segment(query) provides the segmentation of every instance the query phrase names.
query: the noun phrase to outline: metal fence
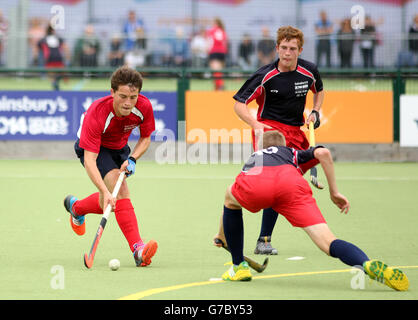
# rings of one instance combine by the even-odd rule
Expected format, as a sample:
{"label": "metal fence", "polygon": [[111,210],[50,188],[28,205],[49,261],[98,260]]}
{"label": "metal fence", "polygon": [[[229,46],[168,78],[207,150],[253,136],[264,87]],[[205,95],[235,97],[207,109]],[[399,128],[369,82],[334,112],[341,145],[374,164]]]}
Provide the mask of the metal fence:
{"label": "metal fence", "polygon": [[[93,34],[100,45],[97,54],[97,65],[102,67],[113,66],[109,56],[118,45],[123,56],[122,61],[138,67],[205,67],[207,63],[205,56],[200,57],[193,53],[191,42],[200,31],[210,28],[214,17],[219,16],[224,22],[229,40],[229,48],[227,58],[227,68],[235,68],[250,69],[258,66],[257,45],[263,38],[262,34],[268,26],[268,39],[275,41],[275,30],[280,26],[290,24],[298,27],[305,33],[305,43],[302,57],[317,63],[317,37],[315,27],[321,11],[326,10],[333,29],[330,35],[330,65],[326,65],[324,56],[318,65],[336,68],[341,68],[341,40],[352,41],[351,68],[364,67],[361,29],[351,30],[353,34],[341,36],[339,32],[343,21],[354,18],[352,8],[359,6],[364,9],[364,14],[372,17],[376,31],[373,48],[374,68],[388,68],[400,65],[412,67],[418,64],[418,48],[412,49],[409,40],[418,42],[418,34],[409,33],[415,14],[418,14],[418,1],[385,1],[361,1],[339,0],[326,1],[286,0],[245,0],[241,1],[179,0],[119,0],[116,8],[115,2],[110,0],[49,1],[45,0],[11,0],[0,2],[0,63],[8,68],[42,66],[37,43],[44,36],[46,25],[56,20],[58,14],[63,14],[62,27],[57,28],[57,34],[64,40],[68,47],[67,66],[84,66],[78,57],[81,43],[87,26],[93,26]],[[124,43],[127,37],[122,30],[129,10],[134,10],[139,18],[144,21],[144,33],[138,37],[137,49],[132,50],[125,48]],[[252,40],[253,48],[249,65],[243,64],[240,55],[240,49],[245,33]],[[55,6],[63,10],[54,11]],[[65,5],[71,2],[75,5]]]}

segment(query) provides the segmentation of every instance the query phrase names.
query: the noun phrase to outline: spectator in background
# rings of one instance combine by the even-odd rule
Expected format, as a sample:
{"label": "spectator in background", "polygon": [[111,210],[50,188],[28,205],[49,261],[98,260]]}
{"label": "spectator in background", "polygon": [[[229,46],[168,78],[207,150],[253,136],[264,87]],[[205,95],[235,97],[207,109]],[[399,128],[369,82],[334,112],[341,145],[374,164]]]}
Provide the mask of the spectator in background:
{"label": "spectator in background", "polygon": [[315,25],[315,31],[317,35],[316,52],[316,63],[319,68],[322,56],[325,54],[326,60],[326,65],[329,69],[331,66],[331,36],[333,32],[333,26],[332,22],[328,20],[327,13],[324,11],[320,11],[320,19]]}
{"label": "spectator in background", "polygon": [[374,59],[374,55],[375,47],[377,44],[377,37],[375,24],[369,15],[366,15],[365,20],[365,24],[364,28],[360,30],[360,37],[361,39],[360,46],[363,59],[363,68],[374,68],[375,66]]}
{"label": "spectator in background", "polygon": [[8,21],[6,19],[3,15],[3,13],[0,8],[0,66],[2,66],[4,62],[3,63],[2,57],[5,45],[6,36],[8,31],[9,25]]}
{"label": "spectator in background", "polygon": [[353,47],[355,39],[355,35],[354,31],[351,27],[351,19],[344,19],[341,23],[341,27],[337,34],[338,51],[340,58],[340,68],[352,68],[352,59]]}
{"label": "spectator in background", "polygon": [[118,67],[123,65],[124,63],[124,52],[122,49],[122,41],[120,35],[116,34],[114,34],[111,39],[110,47],[110,51],[108,54],[108,62],[111,67]]}
{"label": "spectator in background", "polygon": [[135,69],[135,68],[144,66],[146,63],[147,56],[146,55],[146,48],[147,42],[145,37],[144,30],[143,28],[137,28],[136,33],[136,38],[135,43],[133,47],[130,51],[126,52],[124,59],[125,63],[126,64],[131,68]]}
{"label": "spectator in background", "polygon": [[142,37],[141,39],[145,39],[145,27],[144,23],[142,19],[136,17],[136,15],[135,11],[131,10],[128,14],[128,19],[125,23],[123,27],[123,33],[125,37],[125,50],[128,51],[134,50],[137,44],[138,35]]}
{"label": "spectator in background", "polygon": [[205,36],[205,29],[201,28],[198,33],[195,34],[192,38],[190,46],[191,47],[192,59],[192,66],[197,68],[201,68],[205,67],[207,63],[208,53],[208,44],[207,40]]}
{"label": "spectator in background", "polygon": [[252,70],[255,66],[254,67],[255,48],[252,40],[249,34],[245,33],[239,45],[238,56],[238,63],[240,67],[244,70]]}
{"label": "spectator in background", "polygon": [[176,27],[176,32],[175,37],[171,42],[171,48],[172,52],[171,56],[172,58],[171,65],[175,67],[186,67],[188,63],[189,55],[189,44],[185,36],[184,30],[181,26],[177,26],[179,27]]}
{"label": "spectator in background", "polygon": [[270,29],[267,27],[263,27],[262,30],[262,38],[258,41],[257,46],[258,66],[260,67],[270,63],[275,59],[276,55],[276,43],[272,38],[270,34]]}
{"label": "spectator in background", "polygon": [[98,56],[100,52],[101,48],[100,42],[98,38],[95,34],[94,26],[88,23],[85,27],[83,36],[76,41],[74,52],[73,63],[75,66],[88,67],[98,67]]}
{"label": "spectator in background", "polygon": [[[49,24],[46,30],[46,36],[39,41],[38,44],[39,54],[42,56],[42,60],[45,68],[61,68],[65,67],[66,63],[70,61],[70,56],[69,49],[64,40],[60,37],[56,35],[54,28]],[[58,74],[52,74],[51,72],[50,76],[52,77],[52,82],[54,90],[59,90],[59,82],[62,76]]]}
{"label": "spectator in background", "polygon": [[415,60],[415,62],[418,66],[418,15],[417,13],[414,17],[413,23],[411,25],[409,29],[408,37],[409,41],[409,50],[414,54]]}
{"label": "spectator in background", "polygon": [[213,24],[212,28],[207,31],[207,36],[209,44],[209,68],[217,72],[213,72],[215,86],[215,90],[224,90],[224,81],[222,78],[222,72],[218,72],[225,67],[226,56],[228,52],[228,40],[224,25],[220,18],[215,18]]}
{"label": "spectator in background", "polygon": [[38,43],[41,39],[45,37],[45,27],[43,22],[41,18],[35,17],[30,20],[29,23],[28,39],[29,45],[31,52],[31,65],[36,67],[38,66],[42,66],[44,62],[40,60],[39,50]]}

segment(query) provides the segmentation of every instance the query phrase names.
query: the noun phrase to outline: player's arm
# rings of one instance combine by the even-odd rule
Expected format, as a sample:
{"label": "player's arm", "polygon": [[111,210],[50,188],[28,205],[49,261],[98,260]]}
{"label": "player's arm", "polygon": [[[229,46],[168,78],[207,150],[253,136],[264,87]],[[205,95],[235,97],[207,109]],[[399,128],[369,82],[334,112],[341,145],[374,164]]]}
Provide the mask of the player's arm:
{"label": "player's arm", "polygon": [[325,148],[316,148],[314,151],[314,157],[319,160],[325,174],[329,187],[331,200],[341,209],[341,212],[348,213],[350,205],[346,197],[339,192],[337,186],[334,168],[331,152]]}
{"label": "player's arm", "polygon": [[319,127],[319,112],[322,106],[324,99],[324,90],[319,91],[313,94],[313,107],[312,111],[308,117],[305,124],[309,125],[310,122],[314,122],[315,128]]}
{"label": "player's arm", "polygon": [[115,205],[115,201],[106,186],[104,181],[101,176],[99,169],[97,167],[96,161],[98,154],[84,149],[84,165],[87,173],[89,177],[93,183],[98,189],[101,195],[103,195],[103,208],[105,208],[110,202],[114,210]]}
{"label": "player's arm", "polygon": [[262,140],[261,138],[265,128],[271,129],[271,127],[267,125],[257,121],[250,113],[246,104],[238,101],[236,101],[234,108],[235,111],[239,118],[249,125],[254,131],[255,139],[255,143],[256,149],[260,148],[259,144]]}
{"label": "player's arm", "polygon": [[236,102],[234,106],[234,110],[238,117],[256,131],[255,133],[257,134],[257,129],[272,128],[257,121],[257,119],[252,116],[247,106],[251,101],[256,100],[259,96],[263,94],[262,86],[261,85],[266,73],[264,69],[261,71],[259,70],[250,77],[233,97]]}
{"label": "player's arm", "polygon": [[131,156],[135,158],[135,160],[139,159],[147,150],[149,148],[151,141],[151,136],[147,137],[140,137],[140,138],[135,146]]}
{"label": "player's arm", "polygon": [[313,95],[313,110],[319,112],[322,106],[324,99],[324,90],[318,92],[314,94]]}
{"label": "player's arm", "polygon": [[140,137],[133,150],[133,151],[130,156],[121,166],[120,170],[122,171],[126,171],[128,176],[132,175],[135,171],[136,161],[137,160],[146,152],[150,145],[151,141],[151,136],[147,136],[149,137]]}
{"label": "player's arm", "polygon": [[237,101],[236,102],[234,106],[234,110],[238,117],[250,126],[255,130],[259,129],[270,128],[271,130],[271,127],[262,123],[258,122],[250,113],[247,105],[244,103]]}

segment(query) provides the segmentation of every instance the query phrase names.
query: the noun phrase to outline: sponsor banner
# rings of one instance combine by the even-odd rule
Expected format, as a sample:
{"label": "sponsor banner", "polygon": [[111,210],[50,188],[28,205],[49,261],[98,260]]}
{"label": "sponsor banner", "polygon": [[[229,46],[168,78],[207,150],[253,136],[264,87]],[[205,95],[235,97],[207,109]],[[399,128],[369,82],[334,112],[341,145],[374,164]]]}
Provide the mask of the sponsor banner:
{"label": "sponsor banner", "polygon": [[[66,91],[0,91],[0,140],[76,140],[82,113],[90,106],[93,101],[104,96],[109,95],[109,91],[84,91],[80,92]],[[144,95],[149,98],[153,106],[156,125],[156,130],[170,129],[174,132],[176,137],[177,129],[177,94],[174,92],[143,92]],[[139,132],[136,128],[130,137],[137,139],[139,136]]]}
{"label": "sponsor banner", "polygon": [[[152,141],[154,141],[156,133],[160,133],[170,139],[170,137],[177,139],[177,92],[141,92],[141,94],[145,95],[150,101],[152,105],[154,113],[155,123],[156,130],[152,133]],[[138,129],[134,129],[132,133],[130,138],[138,139],[139,135]],[[167,130],[175,136],[165,134]]]}
{"label": "sponsor banner", "polygon": [[[369,92],[347,91],[325,91],[325,96],[323,106],[321,110],[321,126],[315,132],[316,141],[324,143],[393,143],[393,96],[392,91],[379,91]],[[312,94],[310,93],[307,98],[307,106],[310,111],[312,108]]]}
{"label": "sponsor banner", "polygon": [[[393,124],[392,91],[367,92],[347,91],[326,91],[323,106],[321,110],[321,125],[316,131],[316,143],[393,143]],[[207,137],[209,142],[214,143],[221,142],[221,138],[217,138],[219,132],[223,132],[222,137],[222,142],[231,143],[246,143],[251,142],[251,134],[248,134],[249,126],[239,119],[234,110],[235,99],[233,100],[234,91],[218,92],[206,92],[188,91],[186,95],[186,123],[187,141],[191,143],[195,142],[195,134],[199,130]],[[305,118],[312,108],[313,95],[309,92],[307,98]],[[256,117],[258,105],[254,101],[249,104],[250,112]],[[214,142],[210,137],[215,138]]]}
{"label": "sponsor banner", "polygon": [[401,95],[400,100],[400,147],[418,147],[418,95]]}
{"label": "sponsor banner", "polygon": [[[232,97],[236,93],[232,91],[223,91],[219,92],[207,91],[186,91],[186,110],[185,108],[187,142],[192,143],[197,142],[195,138],[200,130],[206,137],[213,137],[209,143],[247,143],[251,142],[251,132],[247,133],[250,128],[234,113],[234,105],[235,101]],[[224,139],[218,138],[212,142],[216,133],[221,131],[224,132]],[[254,108],[255,103],[251,103],[250,106]],[[230,137],[227,136],[231,133]]]}

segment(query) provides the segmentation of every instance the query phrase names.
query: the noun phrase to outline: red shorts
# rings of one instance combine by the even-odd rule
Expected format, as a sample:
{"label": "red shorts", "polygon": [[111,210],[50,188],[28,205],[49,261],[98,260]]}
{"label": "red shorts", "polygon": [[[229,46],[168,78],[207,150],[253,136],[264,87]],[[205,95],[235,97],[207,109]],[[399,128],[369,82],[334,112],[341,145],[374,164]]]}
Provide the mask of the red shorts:
{"label": "red shorts", "polygon": [[[264,131],[278,130],[285,136],[286,142],[286,146],[293,148],[297,150],[304,150],[308,149],[310,145],[305,133],[300,129],[300,127],[288,125],[276,121],[264,119],[259,122],[269,125],[274,129],[267,129],[266,127]],[[316,158],[306,163],[300,165],[300,168],[303,174],[320,162]],[[253,150],[258,150],[254,130],[252,131]]]}
{"label": "red shorts", "polygon": [[314,198],[312,196],[312,191],[308,183],[292,165],[283,165],[274,167],[258,167],[252,168],[248,173],[240,173],[237,177],[231,189],[231,193],[242,206],[249,211],[254,213],[266,208],[271,208],[286,218],[294,227],[305,227],[326,222],[319,209]]}

